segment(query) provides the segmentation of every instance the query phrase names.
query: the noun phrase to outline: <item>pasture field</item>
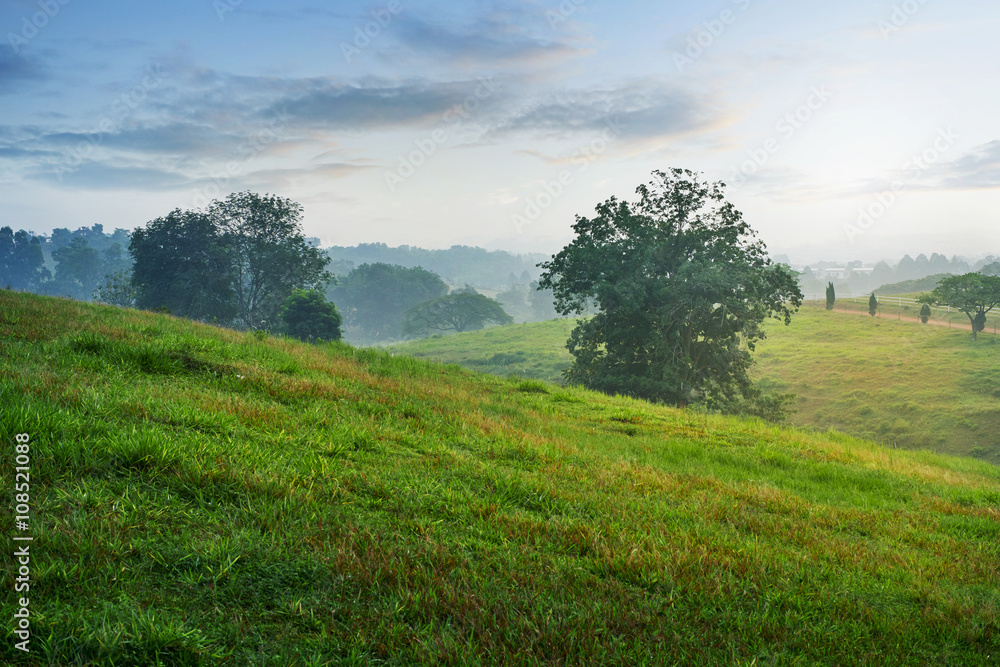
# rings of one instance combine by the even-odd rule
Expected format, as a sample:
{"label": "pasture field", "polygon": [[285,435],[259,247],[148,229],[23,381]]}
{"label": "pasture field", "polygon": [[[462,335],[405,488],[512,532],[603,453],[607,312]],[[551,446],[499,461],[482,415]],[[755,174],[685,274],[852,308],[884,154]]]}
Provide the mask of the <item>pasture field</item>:
{"label": "pasture field", "polygon": [[[790,326],[771,321],[767,338],[756,346],[754,376],[765,389],[797,394],[789,424],[826,431],[832,429],[895,447],[922,449],[980,458],[1000,465],[1000,339],[992,331],[993,320],[975,343],[971,341],[968,319],[963,313],[954,314],[951,329],[943,314],[937,324],[922,325],[911,319],[918,309],[883,305],[877,318],[867,316],[867,303],[838,301],[835,312],[825,311],[822,304],[808,303],[794,315]],[[575,320],[555,320],[410,342],[391,348],[425,358],[504,376],[515,375],[558,383],[572,359],[564,345]],[[517,360],[503,365],[489,361],[497,359]]]}
{"label": "pasture field", "polygon": [[974,343],[966,315],[959,314],[965,323],[956,320],[954,328],[895,319],[894,313],[877,317],[826,311],[821,305],[806,305],[787,327],[776,324],[768,327],[768,338],[757,346],[755,374],[764,387],[798,395],[789,423],[821,429],[833,429],[899,447],[978,457],[1000,465],[1000,339],[990,331],[982,332]]}
{"label": "pasture field", "polygon": [[[0,290],[0,464],[12,480],[18,433],[30,438],[30,510],[24,531],[6,521],[8,555],[1,560],[5,582],[19,577],[12,537],[31,536],[28,593],[15,594],[9,584],[2,598],[0,663],[15,665],[536,665],[986,665],[1000,661],[1000,469],[982,461],[888,448],[850,437],[683,411],[531,380],[503,378],[342,344],[310,345],[221,329],[160,315]],[[30,654],[15,648],[19,595],[29,599]],[[14,513],[15,494],[8,485],[6,517]]]}
{"label": "pasture field", "polygon": [[508,377],[513,376],[561,384],[564,370],[570,366],[572,357],[564,346],[577,320],[569,318],[536,323],[516,324],[448,335],[439,335],[389,346],[390,350],[439,363],[456,364],[470,370]]}

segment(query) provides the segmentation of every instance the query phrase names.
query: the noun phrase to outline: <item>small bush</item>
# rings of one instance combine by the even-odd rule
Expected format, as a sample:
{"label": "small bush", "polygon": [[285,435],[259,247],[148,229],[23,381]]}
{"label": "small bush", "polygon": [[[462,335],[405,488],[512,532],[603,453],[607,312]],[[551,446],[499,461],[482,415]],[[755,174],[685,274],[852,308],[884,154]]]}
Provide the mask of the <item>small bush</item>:
{"label": "small bush", "polygon": [[340,341],[342,319],[334,304],[327,301],[317,290],[296,290],[286,299],[281,312],[281,316],[288,334],[303,341],[312,342],[318,339],[326,341]]}
{"label": "small bush", "polygon": [[927,324],[930,317],[931,311],[930,306],[927,304],[923,304],[919,313],[920,317],[922,323]]}

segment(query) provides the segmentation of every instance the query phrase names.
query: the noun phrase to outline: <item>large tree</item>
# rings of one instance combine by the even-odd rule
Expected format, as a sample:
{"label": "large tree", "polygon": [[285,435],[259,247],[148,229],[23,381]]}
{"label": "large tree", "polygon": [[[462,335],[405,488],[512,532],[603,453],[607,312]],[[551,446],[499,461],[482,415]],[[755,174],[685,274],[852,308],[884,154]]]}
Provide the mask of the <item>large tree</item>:
{"label": "large tree", "polygon": [[973,340],[977,339],[977,333],[985,328],[987,313],[1000,304],[1000,277],[983,275],[979,273],[969,273],[961,275],[947,277],[941,280],[928,297],[920,299],[928,302],[953,307],[965,313],[970,319]]}
{"label": "large tree", "polygon": [[473,292],[462,291],[425,302],[411,308],[406,314],[404,329],[406,333],[414,335],[426,335],[432,333],[450,331],[460,332],[481,329],[488,324],[510,324],[514,321],[503,309],[500,303],[484,295]]}
{"label": "large tree", "polygon": [[0,229],[0,287],[8,286],[16,290],[34,291],[39,289],[43,283],[51,277],[50,272],[45,268],[42,247],[39,239],[22,230],[14,233],[11,227],[6,226]]}
{"label": "large tree", "polygon": [[803,298],[795,276],[786,266],[772,263],[763,244],[739,212],[723,195],[724,183],[703,183],[695,172],[677,169],[653,172],[654,180],[637,188],[639,201],[632,203],[612,198],[597,206],[594,218],[576,216],[576,238],[542,267],[541,287],[553,289],[559,313],[583,313],[592,301],[599,311],[591,318],[579,322],[566,345],[575,358],[566,379],[603,391],[682,405],[697,401],[724,407],[761,398],[748,375],[754,343],[764,337],[763,323],[771,316],[788,322]]}
{"label": "large tree", "polygon": [[283,301],[297,289],[324,289],[332,277],[325,269],[330,260],[323,252],[307,243],[301,227],[302,207],[298,203],[273,195],[262,195],[250,192],[232,193],[224,200],[213,202],[208,208],[208,216],[222,235],[229,254],[233,291],[239,320],[250,329],[276,324]]}
{"label": "large tree", "polygon": [[89,299],[100,280],[104,275],[104,265],[100,252],[89,244],[81,235],[73,238],[70,244],[52,252],[53,259],[56,263],[55,279],[56,283],[52,288],[59,294],[66,294],[79,299]]}
{"label": "large tree", "polygon": [[158,218],[135,230],[130,241],[130,252],[134,260],[132,282],[136,291],[135,299],[137,307],[145,309],[165,308],[178,315],[199,319],[230,321],[236,314],[230,256],[225,240],[217,227],[205,212],[175,210],[166,216]]}
{"label": "large tree", "polygon": [[337,305],[354,340],[376,341],[402,337],[406,311],[416,305],[442,296],[448,293],[448,286],[439,276],[420,267],[407,268],[402,266],[382,263],[361,264],[345,277],[340,278],[337,286],[328,291],[328,295]]}

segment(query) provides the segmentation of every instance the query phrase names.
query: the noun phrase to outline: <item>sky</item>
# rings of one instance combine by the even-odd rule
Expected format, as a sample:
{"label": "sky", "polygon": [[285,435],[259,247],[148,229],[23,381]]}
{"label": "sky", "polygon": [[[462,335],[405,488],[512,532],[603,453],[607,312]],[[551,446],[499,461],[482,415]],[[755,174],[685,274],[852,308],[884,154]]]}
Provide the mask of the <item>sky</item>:
{"label": "sky", "polygon": [[870,262],[932,252],[976,258],[1000,252],[1000,5],[993,0],[926,0],[811,2],[784,0],[721,0],[705,2],[564,0],[470,2],[243,0],[3,0],[0,17],[0,224],[46,234],[56,227],[134,228],[176,209],[196,209],[238,190],[275,194],[302,203],[304,232],[328,246],[378,242],[436,248],[462,244],[522,252],[556,252],[573,238],[572,223],[612,196],[630,200],[655,170],[689,169],[727,185],[725,193],[775,255],[785,255],[793,264],[829,260]]}

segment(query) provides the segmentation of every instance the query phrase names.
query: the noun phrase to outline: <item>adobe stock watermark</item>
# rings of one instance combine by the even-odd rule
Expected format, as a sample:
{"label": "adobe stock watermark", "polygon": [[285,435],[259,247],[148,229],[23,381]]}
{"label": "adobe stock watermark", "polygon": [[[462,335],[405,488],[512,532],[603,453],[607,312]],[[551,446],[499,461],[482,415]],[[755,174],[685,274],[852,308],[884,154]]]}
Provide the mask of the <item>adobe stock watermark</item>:
{"label": "adobe stock watermark", "polygon": [[828,102],[832,95],[825,85],[817,87],[812,87],[804,103],[778,120],[775,126],[776,135],[767,139],[759,147],[746,150],[748,159],[743,161],[739,166],[733,170],[730,186],[734,188],[740,187],[746,183],[749,177],[754,175],[767,164],[771,157],[781,150],[781,140],[788,141],[813,118],[815,114]]}
{"label": "adobe stock watermark", "polygon": [[7,38],[8,42],[15,54],[20,54],[20,50],[43,29],[59,14],[63,6],[67,5],[72,0],[39,0],[37,4],[39,11],[34,12],[30,17],[26,15],[21,18],[21,27],[18,33],[8,31]]}
{"label": "adobe stock watermark", "polygon": [[147,66],[142,81],[130,90],[116,98],[111,105],[111,112],[98,123],[97,131],[87,134],[70,150],[70,155],[61,159],[56,165],[55,176],[60,183],[64,175],[80,165],[93,154],[94,150],[103,142],[105,136],[114,132],[148,96],[150,92],[158,88],[169,74],[163,71],[161,65],[157,64],[152,66]]}
{"label": "adobe stock watermark", "polygon": [[572,15],[587,1],[585,0],[562,0],[555,10],[550,9],[544,13],[549,23],[550,28],[554,30],[561,24],[567,23]]}
{"label": "adobe stock watermark", "polygon": [[230,160],[221,171],[217,172],[211,176],[211,183],[195,189],[192,202],[195,208],[204,208],[213,200],[218,198],[230,184],[232,179],[242,174],[245,167],[249,164],[268,146],[278,141],[293,116],[284,111],[278,111],[265,128],[250,135],[235,151],[238,159]]}
{"label": "adobe stock watermark", "polygon": [[893,5],[891,14],[888,20],[883,19],[878,22],[877,26],[884,40],[888,40],[892,34],[902,29],[920,10],[929,0],[906,0],[900,4]]}
{"label": "adobe stock watermark", "polygon": [[608,150],[609,145],[622,134],[623,128],[618,118],[606,121],[606,126],[600,135],[578,148],[569,162],[576,167],[575,171],[567,169],[561,170],[556,176],[554,180],[546,181],[541,190],[529,198],[521,212],[512,214],[511,219],[517,234],[523,233],[524,228],[533,223],[574,183],[575,175],[583,172],[595,161]]}
{"label": "adobe stock watermark", "polygon": [[[738,19],[739,13],[731,9],[723,9],[716,18],[705,21],[692,32],[687,41],[683,53],[675,51],[672,57],[679,73],[683,73],[685,68],[692,64],[698,59],[721,38],[729,26],[733,25]],[[749,8],[752,0],[730,0],[735,5],[741,13]]]}
{"label": "adobe stock watermark", "polygon": [[14,527],[23,533],[12,537],[18,548],[13,551],[17,569],[13,591],[24,596],[16,599],[18,611],[13,614],[14,627],[13,632],[21,641],[14,644],[15,648],[26,653],[30,652],[31,624],[30,598],[28,597],[31,587],[31,545],[23,543],[33,541],[30,531],[31,517],[31,499],[30,476],[31,450],[30,437],[28,433],[19,433],[15,435],[14,486],[15,516]]}
{"label": "adobe stock watermark", "polygon": [[399,155],[397,168],[393,171],[384,171],[384,178],[387,186],[392,193],[428,161],[460,126],[471,117],[474,111],[501,88],[491,77],[478,79],[479,83],[474,92],[465,98],[462,102],[451,107],[442,116],[442,121],[446,126],[436,128],[425,137],[413,141],[416,148],[405,155]]}
{"label": "adobe stock watermark", "polygon": [[340,42],[340,49],[347,63],[351,63],[353,58],[361,54],[363,50],[382,34],[383,30],[392,22],[393,18],[401,13],[403,8],[398,0],[389,0],[384,9],[373,9],[370,13],[373,19],[362,25],[355,25],[353,43]]}
{"label": "adobe stock watermark", "polygon": [[[858,216],[855,223],[844,225],[844,232],[850,242],[865,234],[871,227],[891,209],[908,186],[904,180],[894,180],[888,189],[877,194],[874,201],[858,209]],[[913,181],[938,162],[954,145],[960,136],[950,128],[940,129],[932,145],[919,154],[913,156],[902,165],[902,169]]]}

